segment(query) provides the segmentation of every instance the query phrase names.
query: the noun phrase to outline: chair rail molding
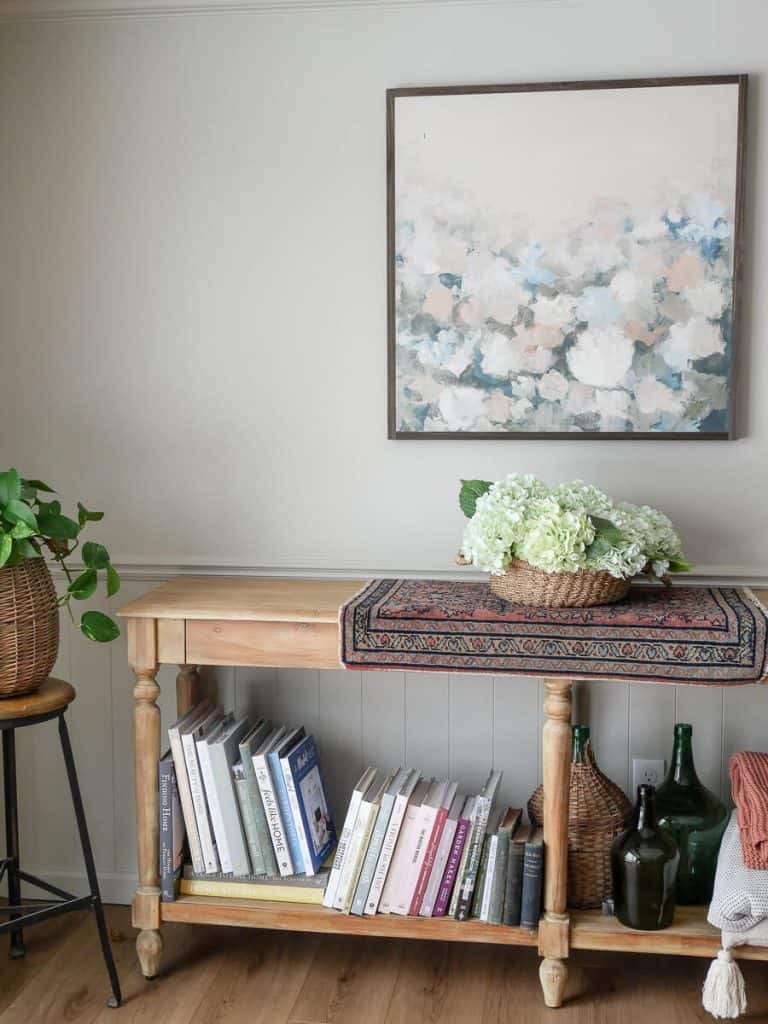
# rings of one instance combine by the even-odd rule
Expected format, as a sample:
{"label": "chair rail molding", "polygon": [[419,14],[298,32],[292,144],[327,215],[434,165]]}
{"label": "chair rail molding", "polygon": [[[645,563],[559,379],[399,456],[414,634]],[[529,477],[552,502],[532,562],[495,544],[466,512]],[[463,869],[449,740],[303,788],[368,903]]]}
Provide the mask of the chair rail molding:
{"label": "chair rail molding", "polygon": [[97,17],[137,17],[236,14],[274,14],[387,9],[399,10],[408,8],[482,6],[531,6],[584,3],[584,0],[0,0],[0,22]]}

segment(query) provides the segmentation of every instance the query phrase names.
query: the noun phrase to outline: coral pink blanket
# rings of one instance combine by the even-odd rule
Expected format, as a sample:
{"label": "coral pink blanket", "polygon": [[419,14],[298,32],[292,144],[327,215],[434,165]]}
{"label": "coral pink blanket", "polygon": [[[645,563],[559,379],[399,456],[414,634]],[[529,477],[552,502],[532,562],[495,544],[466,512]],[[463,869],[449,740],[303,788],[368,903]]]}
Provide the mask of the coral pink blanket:
{"label": "coral pink blanket", "polygon": [[733,797],[737,810],[742,852],[745,865],[753,869],[768,869],[768,753],[739,752],[732,755],[729,766]]}

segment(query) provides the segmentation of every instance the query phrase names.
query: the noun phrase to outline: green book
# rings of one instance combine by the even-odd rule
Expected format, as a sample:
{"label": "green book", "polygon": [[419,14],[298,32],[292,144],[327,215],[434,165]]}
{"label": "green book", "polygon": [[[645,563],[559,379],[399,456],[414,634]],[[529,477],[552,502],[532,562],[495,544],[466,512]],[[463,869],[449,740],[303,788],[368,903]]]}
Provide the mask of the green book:
{"label": "green book", "polygon": [[[279,873],[263,804],[253,764],[253,755],[263,742],[271,730],[271,722],[261,718],[239,743],[242,772],[242,788],[238,784],[237,774],[235,778],[236,788],[241,808],[244,828],[254,874],[276,875]],[[250,810],[250,815],[243,809],[244,803]]]}
{"label": "green book", "polygon": [[354,915],[364,916],[366,903],[394,806],[395,799],[408,773],[408,769],[401,769],[395,774],[389,776],[384,785],[384,791],[371,838],[366,852],[350,912]]}

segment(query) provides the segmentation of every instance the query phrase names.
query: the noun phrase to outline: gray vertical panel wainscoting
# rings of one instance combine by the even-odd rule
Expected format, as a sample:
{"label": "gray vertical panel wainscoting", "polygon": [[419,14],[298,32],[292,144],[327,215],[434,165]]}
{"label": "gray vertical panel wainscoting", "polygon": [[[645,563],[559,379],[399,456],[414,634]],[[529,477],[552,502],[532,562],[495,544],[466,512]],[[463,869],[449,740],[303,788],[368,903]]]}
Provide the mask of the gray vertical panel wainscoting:
{"label": "gray vertical panel wainscoting", "polygon": [[[427,775],[455,777],[465,793],[478,789],[491,766],[504,770],[501,800],[522,808],[541,779],[541,740],[543,684],[537,679],[408,672],[357,672],[224,667],[202,669],[205,692],[236,713],[305,725],[316,734],[334,816],[342,818],[351,788],[368,763],[388,772],[405,763]],[[128,903],[134,886],[136,870],[132,741],[132,674],[128,668],[124,635],[110,647],[87,642],[67,617],[62,614],[62,643],[55,673],[73,682],[79,695],[68,715],[104,898]],[[697,767],[704,782],[728,799],[727,759],[735,749],[764,749],[767,688],[753,686],[725,689],[595,681],[579,681],[574,688],[574,718],[590,724],[599,765],[609,776],[630,793],[632,757],[669,758],[675,720],[693,723]],[[54,724],[48,723],[18,733],[22,857],[28,868],[77,891],[84,891],[82,864]],[[175,668],[166,665],[158,675],[163,729],[175,719]],[[147,591],[157,580],[126,579],[117,598],[98,607],[115,609]]]}

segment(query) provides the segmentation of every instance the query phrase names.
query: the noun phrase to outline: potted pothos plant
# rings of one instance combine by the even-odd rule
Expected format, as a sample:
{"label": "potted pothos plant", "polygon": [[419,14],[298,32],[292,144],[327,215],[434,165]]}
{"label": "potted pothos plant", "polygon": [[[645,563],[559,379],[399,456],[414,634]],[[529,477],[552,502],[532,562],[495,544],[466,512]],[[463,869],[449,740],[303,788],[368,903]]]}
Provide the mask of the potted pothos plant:
{"label": "potted pothos plant", "polygon": [[[90,510],[79,501],[75,518],[65,515],[54,488],[40,480],[22,478],[14,468],[0,473],[0,697],[35,691],[50,674],[58,652],[60,607],[66,607],[74,621],[73,601],[85,601],[94,595],[100,580],[104,583],[107,595],[112,596],[120,589],[120,579],[105,546],[92,540],[81,542],[84,530],[103,518],[103,513]],[[79,625],[85,636],[92,641],[109,642],[119,636],[119,628],[112,618],[92,608],[81,615]],[[66,589],[58,596],[45,558],[59,566],[66,580]],[[77,550],[83,569],[74,572],[69,561]]]}

